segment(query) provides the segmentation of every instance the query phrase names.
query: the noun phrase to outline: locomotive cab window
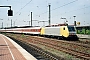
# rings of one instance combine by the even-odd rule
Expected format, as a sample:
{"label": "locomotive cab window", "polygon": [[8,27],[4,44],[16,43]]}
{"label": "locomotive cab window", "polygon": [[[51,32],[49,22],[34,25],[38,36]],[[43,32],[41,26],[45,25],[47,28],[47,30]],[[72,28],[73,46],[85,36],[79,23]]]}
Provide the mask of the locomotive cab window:
{"label": "locomotive cab window", "polygon": [[71,26],[68,26],[68,30],[71,31],[75,31],[75,28]]}

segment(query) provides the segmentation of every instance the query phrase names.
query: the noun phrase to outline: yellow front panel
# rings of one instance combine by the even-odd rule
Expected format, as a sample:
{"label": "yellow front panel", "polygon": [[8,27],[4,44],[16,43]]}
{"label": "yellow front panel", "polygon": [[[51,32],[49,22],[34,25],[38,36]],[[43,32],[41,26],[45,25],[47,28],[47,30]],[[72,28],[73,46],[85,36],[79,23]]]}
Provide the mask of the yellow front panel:
{"label": "yellow front panel", "polygon": [[[70,36],[69,35],[69,32],[67,26],[61,26],[60,31],[60,35],[66,37]],[[65,31],[64,29],[65,27]]]}
{"label": "yellow front panel", "polygon": [[41,32],[40,33],[41,35],[45,34],[45,28],[41,28]]}
{"label": "yellow front panel", "polygon": [[63,29],[64,28],[60,27],[60,36],[63,36]]}

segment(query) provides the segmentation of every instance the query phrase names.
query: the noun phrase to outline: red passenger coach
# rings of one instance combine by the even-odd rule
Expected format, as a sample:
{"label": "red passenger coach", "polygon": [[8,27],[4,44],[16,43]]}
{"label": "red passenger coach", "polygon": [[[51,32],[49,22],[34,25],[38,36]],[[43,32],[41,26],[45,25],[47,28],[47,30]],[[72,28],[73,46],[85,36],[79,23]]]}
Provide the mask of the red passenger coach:
{"label": "red passenger coach", "polygon": [[31,28],[23,28],[21,29],[21,33],[25,33],[32,34],[40,34],[41,28],[42,27],[33,27]]}
{"label": "red passenger coach", "polygon": [[15,33],[19,33],[32,34],[40,34],[41,28],[42,27],[29,27],[25,28],[18,28],[6,29],[0,29],[0,32],[8,32]]}

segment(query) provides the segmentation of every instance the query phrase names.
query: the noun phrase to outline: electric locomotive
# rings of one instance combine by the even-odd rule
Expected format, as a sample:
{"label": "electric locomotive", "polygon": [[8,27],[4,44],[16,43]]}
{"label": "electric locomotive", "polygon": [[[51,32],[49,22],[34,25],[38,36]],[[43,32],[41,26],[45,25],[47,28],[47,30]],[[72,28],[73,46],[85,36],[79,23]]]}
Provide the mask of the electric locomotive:
{"label": "electric locomotive", "polygon": [[76,32],[74,26],[58,26],[56,27],[44,27],[41,29],[41,33],[40,34],[42,35],[55,37],[59,39],[59,38],[68,39],[72,39],[72,41],[74,37],[75,40],[78,40],[78,38],[76,34]]}

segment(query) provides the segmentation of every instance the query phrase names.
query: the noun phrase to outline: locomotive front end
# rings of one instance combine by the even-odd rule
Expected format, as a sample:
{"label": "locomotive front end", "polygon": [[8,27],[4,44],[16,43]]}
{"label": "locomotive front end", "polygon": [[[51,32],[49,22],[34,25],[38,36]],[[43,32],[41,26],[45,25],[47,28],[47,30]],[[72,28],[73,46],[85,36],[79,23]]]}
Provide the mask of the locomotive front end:
{"label": "locomotive front end", "polygon": [[78,40],[78,38],[76,34],[76,32],[74,26],[67,26],[69,33],[68,39],[77,40]]}

